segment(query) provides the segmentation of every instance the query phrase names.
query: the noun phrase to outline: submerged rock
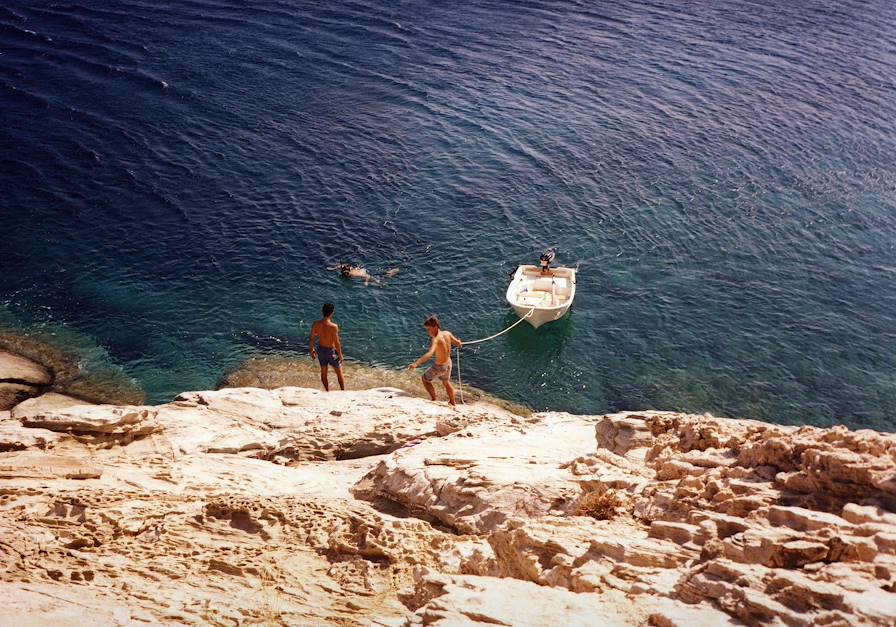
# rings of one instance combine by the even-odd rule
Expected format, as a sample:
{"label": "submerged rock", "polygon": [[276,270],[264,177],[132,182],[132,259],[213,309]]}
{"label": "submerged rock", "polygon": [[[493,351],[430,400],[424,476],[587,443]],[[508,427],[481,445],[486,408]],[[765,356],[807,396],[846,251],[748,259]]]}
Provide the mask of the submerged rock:
{"label": "submerged rock", "polygon": [[13,331],[0,329],[0,404],[3,400],[2,386],[6,383],[32,386],[27,395],[19,394],[13,398],[18,402],[45,392],[55,392],[81,399],[83,403],[102,402],[140,404],[144,401],[144,395],[133,379],[127,376],[121,368],[109,363],[92,363],[81,354],[77,355],[57,345],[58,340],[51,335],[23,330]]}

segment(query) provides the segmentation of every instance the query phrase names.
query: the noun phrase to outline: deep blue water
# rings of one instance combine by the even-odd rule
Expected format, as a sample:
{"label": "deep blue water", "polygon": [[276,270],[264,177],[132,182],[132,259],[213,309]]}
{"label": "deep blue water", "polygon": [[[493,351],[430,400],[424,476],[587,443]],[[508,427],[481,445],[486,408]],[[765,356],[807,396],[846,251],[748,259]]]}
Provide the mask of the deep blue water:
{"label": "deep blue water", "polygon": [[[507,272],[555,244],[561,265],[581,264],[577,298],[571,317],[536,331],[524,325],[495,341],[463,354],[466,381],[530,406],[590,412],[655,407],[804,423],[896,428],[896,8],[891,0],[477,3],[391,2],[345,3],[113,0],[70,2],[4,0],[0,12],[0,316],[76,336],[137,380],[157,403],[185,389],[207,388],[250,353],[302,353],[308,325],[325,299],[335,301],[347,357],[363,363],[403,367],[426,346],[419,322],[433,311],[462,339],[489,335],[515,320],[503,300]],[[379,287],[346,282],[325,267],[341,259],[365,264],[374,274],[399,265],[401,274]]]}

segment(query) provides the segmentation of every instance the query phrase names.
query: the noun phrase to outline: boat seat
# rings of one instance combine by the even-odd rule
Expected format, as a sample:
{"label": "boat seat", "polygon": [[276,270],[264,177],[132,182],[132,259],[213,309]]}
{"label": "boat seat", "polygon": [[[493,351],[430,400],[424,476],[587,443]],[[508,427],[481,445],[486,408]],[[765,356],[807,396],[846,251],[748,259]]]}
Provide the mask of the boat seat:
{"label": "boat seat", "polygon": [[551,293],[537,290],[530,290],[532,291],[521,292],[517,297],[517,303],[526,306],[546,306],[551,304]]}
{"label": "boat seat", "polygon": [[550,293],[553,289],[556,293],[566,295],[569,293],[569,280],[565,277],[540,277],[534,282],[533,289]]}

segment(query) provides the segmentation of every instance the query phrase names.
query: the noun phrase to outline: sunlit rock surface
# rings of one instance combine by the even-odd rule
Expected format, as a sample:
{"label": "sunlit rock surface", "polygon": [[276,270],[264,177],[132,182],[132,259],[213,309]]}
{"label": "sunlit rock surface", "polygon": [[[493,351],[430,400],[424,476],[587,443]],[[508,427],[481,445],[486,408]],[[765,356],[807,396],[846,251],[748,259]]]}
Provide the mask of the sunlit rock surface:
{"label": "sunlit rock surface", "polygon": [[896,616],[896,442],[893,435],[843,429],[797,428],[656,411],[590,417],[548,412],[523,417],[484,403],[455,410],[390,388],[330,394],[305,388],[237,389],[184,393],[170,404],[152,407],[78,404],[76,399],[45,394],[0,411],[0,623],[45,625],[126,624],[443,625],[576,625],[895,624]]}

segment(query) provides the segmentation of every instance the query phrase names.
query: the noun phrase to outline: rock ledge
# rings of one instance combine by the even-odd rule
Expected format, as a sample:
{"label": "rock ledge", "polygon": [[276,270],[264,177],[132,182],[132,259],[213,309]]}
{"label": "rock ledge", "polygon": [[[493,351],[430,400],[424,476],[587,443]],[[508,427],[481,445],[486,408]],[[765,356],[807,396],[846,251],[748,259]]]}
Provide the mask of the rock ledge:
{"label": "rock ledge", "polygon": [[[633,412],[601,416],[578,416],[551,412],[522,417],[482,403],[455,411],[390,388],[330,394],[302,388],[240,389],[184,393],[170,404],[153,407],[86,405],[66,396],[45,394],[0,411],[0,563],[1,623],[29,620],[54,625],[202,624],[517,625],[731,625],[896,624],[896,436],[878,432],[794,427],[664,412]],[[29,382],[5,384],[41,387],[39,372]]]}

